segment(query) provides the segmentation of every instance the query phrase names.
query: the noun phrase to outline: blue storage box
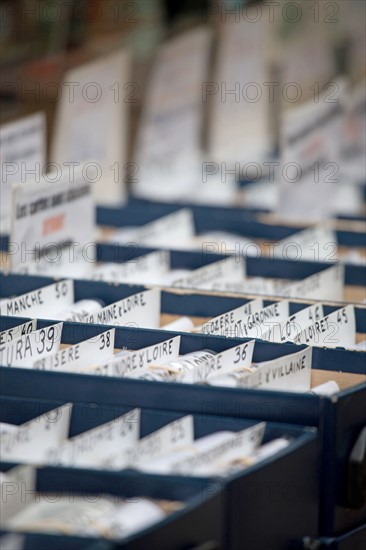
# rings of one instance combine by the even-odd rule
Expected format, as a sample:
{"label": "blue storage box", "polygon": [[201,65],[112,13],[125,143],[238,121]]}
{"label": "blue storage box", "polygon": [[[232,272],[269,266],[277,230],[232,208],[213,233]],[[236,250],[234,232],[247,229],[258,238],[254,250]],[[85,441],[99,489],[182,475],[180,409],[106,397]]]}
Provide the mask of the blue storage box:
{"label": "blue storage box", "polygon": [[[241,548],[244,540],[247,550],[270,548],[281,550],[286,547],[291,548],[300,543],[305,533],[314,536],[318,531],[317,431],[292,425],[267,423],[264,442],[286,435],[292,438],[290,445],[275,455],[229,477],[191,478],[186,476],[146,474],[130,470],[112,472],[54,467],[46,467],[39,471],[43,480],[52,478],[57,480],[56,486],[66,490],[70,487],[73,491],[82,490],[86,479],[97,493],[119,491],[127,480],[135,494],[171,499],[191,497],[191,487],[195,487],[199,506],[189,520],[195,525],[185,525],[186,533],[176,528],[175,539],[170,535],[170,546],[164,541],[165,533],[156,527],[155,546],[146,540],[146,548],[186,548],[193,543],[208,541],[220,542],[220,547],[235,550]],[[70,429],[71,436],[113,419],[140,405],[137,400],[133,403],[120,400],[118,405],[110,406],[94,403],[74,403]],[[19,424],[57,407],[66,401],[55,401],[2,397],[1,421]],[[252,420],[198,414],[194,416],[194,437],[201,437],[222,430],[239,431],[257,422]],[[182,416],[182,413],[152,409],[142,409],[141,422],[141,437]],[[211,507],[210,516],[203,517],[202,506]],[[188,540],[192,533],[196,534],[195,540]],[[2,464],[3,469],[9,469],[9,464]],[[160,547],[159,537],[163,537]],[[144,548],[140,543],[136,548]],[[264,523],[267,529],[260,528]],[[179,513],[184,517],[185,511]]]}
{"label": "blue storage box", "polygon": [[[0,369],[2,394],[6,396],[29,397],[68,401],[79,401],[113,405],[123,403],[135,404],[147,408],[188,413],[263,420],[318,427],[320,431],[321,489],[320,535],[331,535],[340,533],[364,522],[366,517],[366,507],[359,478],[353,481],[355,493],[361,497],[361,504],[349,498],[347,491],[350,454],[366,421],[366,383],[353,385],[330,397],[316,395],[264,390],[224,388],[161,382],[151,382],[121,378],[108,378],[95,376],[4,367]],[[358,374],[365,373],[364,353],[333,349],[313,348],[313,368],[326,372],[339,371]],[[133,350],[161,342],[176,334],[165,331],[148,330],[116,327],[116,347],[120,348],[125,345]],[[181,334],[181,354],[206,348],[219,352],[240,344],[243,340],[195,334]],[[63,342],[72,344],[93,337],[106,330],[107,326],[73,323],[64,323]],[[253,360],[259,362],[298,351],[305,347],[292,344],[276,344],[258,341],[255,346]],[[4,329],[22,323],[25,319],[15,318],[0,318],[0,328]],[[38,327],[50,326],[51,321],[38,321]]]}

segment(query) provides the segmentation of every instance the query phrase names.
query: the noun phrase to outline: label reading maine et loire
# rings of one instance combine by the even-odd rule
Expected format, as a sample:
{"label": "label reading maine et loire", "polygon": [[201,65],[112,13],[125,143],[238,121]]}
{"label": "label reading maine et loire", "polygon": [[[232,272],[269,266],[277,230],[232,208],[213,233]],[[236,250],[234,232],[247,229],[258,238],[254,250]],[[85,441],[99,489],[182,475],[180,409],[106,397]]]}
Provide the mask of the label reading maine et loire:
{"label": "label reading maine et loire", "polygon": [[84,319],[86,323],[101,324],[112,324],[118,326],[125,326],[127,325],[146,328],[158,328],[160,325],[160,290],[156,289],[152,289],[135,294],[110,305]]}

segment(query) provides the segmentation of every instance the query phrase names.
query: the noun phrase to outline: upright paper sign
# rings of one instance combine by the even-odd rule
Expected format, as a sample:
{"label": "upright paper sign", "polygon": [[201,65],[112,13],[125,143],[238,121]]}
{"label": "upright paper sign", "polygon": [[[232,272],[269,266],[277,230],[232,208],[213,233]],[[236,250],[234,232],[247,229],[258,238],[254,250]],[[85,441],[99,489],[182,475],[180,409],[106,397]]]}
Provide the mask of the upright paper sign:
{"label": "upright paper sign", "polygon": [[11,188],[12,183],[28,183],[40,177],[43,171],[46,160],[46,118],[44,113],[38,113],[0,127],[0,170],[1,174],[0,201],[0,234],[6,233],[10,232],[11,208],[12,193]]}
{"label": "upright paper sign", "polygon": [[62,255],[62,246],[71,244],[82,248],[87,260],[92,261],[94,257],[94,224],[95,216],[92,192],[93,185],[87,171],[83,166],[62,175],[54,173],[46,178],[42,178],[40,182],[27,185],[20,184],[13,187],[13,203],[12,226],[10,240],[10,251],[12,270],[21,269],[26,262],[42,257],[54,262]]}
{"label": "upright paper sign", "polygon": [[137,142],[136,162],[140,169],[138,179],[134,187],[135,193],[146,197],[166,199],[187,195],[196,187],[201,167],[201,139],[204,111],[202,100],[202,87],[207,78],[211,41],[211,31],[207,28],[199,28],[187,32],[163,45],[158,53],[152,74]]}
{"label": "upright paper sign", "polygon": [[111,204],[122,201],[125,197],[125,191],[128,126],[128,104],[134,101],[137,87],[135,83],[130,82],[130,57],[126,51],[119,51],[70,71],[65,76],[62,88],[63,95],[60,102],[56,124],[55,136],[51,152],[51,160],[64,167],[68,163],[82,163],[92,162],[97,164],[100,170],[100,176],[95,186],[95,198],[98,203]]}
{"label": "upright paper sign", "polygon": [[327,101],[327,94],[323,94],[317,102],[312,100],[285,113],[282,122],[282,145],[281,162],[282,174],[280,180],[280,185],[277,210],[279,214],[286,218],[318,221],[330,216],[334,213],[331,199],[333,190],[340,180],[339,165],[340,143],[339,135],[341,130],[342,116],[342,108],[338,100]]}
{"label": "upright paper sign", "polygon": [[212,97],[211,120],[211,130],[209,134],[209,147],[210,157],[215,161],[230,161],[236,163],[258,161],[270,154],[274,148],[270,125],[270,108],[274,105],[270,100],[270,89],[268,85],[270,78],[266,56],[266,18],[262,17],[254,22],[249,20],[251,16],[255,18],[255,8],[253,8],[254,14],[248,14],[248,19],[240,18],[239,22],[230,15],[222,26],[215,81],[203,83],[203,102],[208,103]]}

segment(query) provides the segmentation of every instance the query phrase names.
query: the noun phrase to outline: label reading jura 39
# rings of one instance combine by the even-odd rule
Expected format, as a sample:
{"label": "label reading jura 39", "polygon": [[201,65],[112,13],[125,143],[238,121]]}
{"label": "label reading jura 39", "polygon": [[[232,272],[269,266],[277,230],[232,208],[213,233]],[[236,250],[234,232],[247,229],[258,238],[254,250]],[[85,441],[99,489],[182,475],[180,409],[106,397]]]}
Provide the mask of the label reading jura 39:
{"label": "label reading jura 39", "polygon": [[31,368],[36,361],[50,354],[57,352],[60,347],[63,323],[59,323],[27,334],[16,341],[4,346],[0,351],[0,366],[16,367]]}

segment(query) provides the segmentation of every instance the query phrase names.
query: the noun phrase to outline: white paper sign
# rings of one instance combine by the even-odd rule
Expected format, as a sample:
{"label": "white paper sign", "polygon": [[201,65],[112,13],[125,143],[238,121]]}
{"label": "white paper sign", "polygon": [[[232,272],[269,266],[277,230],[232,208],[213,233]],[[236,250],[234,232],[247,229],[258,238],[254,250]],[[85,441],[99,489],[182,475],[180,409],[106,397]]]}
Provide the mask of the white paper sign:
{"label": "white paper sign", "polygon": [[5,345],[15,342],[25,335],[35,330],[37,325],[37,320],[33,320],[20,325],[19,325],[4,331],[0,332],[0,349]]}
{"label": "white paper sign", "polygon": [[48,412],[19,426],[15,432],[4,434],[1,439],[1,456],[3,461],[9,461],[27,463],[33,463],[42,462],[48,450],[58,445],[67,438],[69,427],[72,408],[72,404],[68,404]]}
{"label": "white paper sign", "polygon": [[9,245],[12,270],[20,269],[28,260],[42,256],[52,263],[60,256],[62,246],[72,243],[85,248],[85,255],[89,249],[94,250],[95,245],[93,241],[95,216],[92,194],[93,181],[83,165],[70,173],[59,174],[55,173],[43,178],[37,183],[14,185],[13,190],[13,205],[12,226]]}
{"label": "white paper sign", "polygon": [[177,279],[172,282],[172,286],[182,288],[204,289],[204,290],[214,282],[221,279],[229,281],[241,281],[245,276],[245,264],[242,258],[230,257],[210,264],[201,268],[192,271],[190,275],[186,277]]}
{"label": "white paper sign", "polygon": [[39,318],[52,318],[52,314],[56,314],[70,307],[74,302],[74,285],[72,280],[67,280],[45,286],[20,296],[8,300],[5,304],[1,304],[0,309],[1,315],[20,317],[33,316]]}
{"label": "white paper sign", "polygon": [[338,245],[336,233],[327,225],[321,224],[294,234],[276,244],[273,248],[273,253],[274,257],[292,260],[305,260],[318,262],[333,261],[338,261]]}
{"label": "white paper sign", "polygon": [[168,273],[170,269],[170,252],[161,250],[137,257],[136,259],[121,264],[113,263],[103,264],[94,269],[91,279],[95,280],[101,280],[111,282],[142,282],[143,279],[150,282],[161,275]]}
{"label": "white paper sign", "polygon": [[317,300],[321,300],[342,301],[344,296],[344,290],[345,270],[343,265],[336,265],[306,278],[298,282],[292,284],[280,292],[281,296],[292,298],[299,298]]}
{"label": "white paper sign", "polygon": [[302,219],[307,221],[312,220],[318,221],[331,216],[333,212],[332,202],[329,198],[340,179],[339,168],[339,157],[340,149],[339,136],[341,131],[342,113],[342,108],[338,100],[331,102],[326,100],[326,95],[320,97],[318,103],[312,100],[305,104],[295,107],[284,114],[282,124],[282,149],[281,160],[282,174],[280,182],[277,211],[283,217],[296,220]]}
{"label": "white paper sign", "polygon": [[262,339],[271,326],[287,319],[289,315],[289,301],[280,301],[272,304],[255,313],[249,315],[245,318],[236,322],[228,327],[225,333],[226,336],[231,337],[251,338]]}
{"label": "white paper sign", "polygon": [[65,167],[67,162],[81,164],[91,162],[98,166],[98,179],[95,185],[95,198],[98,203],[111,204],[124,200],[126,193],[126,181],[129,165],[126,166],[129,129],[129,107],[131,102],[136,102],[138,86],[130,80],[130,57],[127,51],[118,51],[67,72],[64,78],[62,89],[63,94],[61,98],[56,120],[55,135],[51,151],[51,160]]}
{"label": "white paper sign", "polygon": [[200,162],[201,140],[204,111],[202,99],[202,87],[207,78],[211,41],[211,31],[207,26],[188,31],[169,41],[160,48],[151,77],[138,137],[136,161],[140,169],[138,180],[134,186],[134,193],[148,197],[157,198],[175,198],[188,195],[196,188],[201,167]]}
{"label": "white paper sign", "polygon": [[53,449],[48,453],[47,462],[53,464],[61,464],[65,466],[89,466],[100,465],[118,452],[123,452],[123,448],[135,444],[139,436],[140,428],[140,409],[133,409],[127,413],[109,422],[73,437],[67,440],[60,446]]}
{"label": "white paper sign", "polygon": [[198,451],[191,456],[177,461],[171,465],[171,472],[182,474],[197,475],[208,475],[215,472],[215,466],[225,461],[226,463],[243,458],[249,455],[260,445],[264,435],[266,424],[263,422],[234,434],[230,439],[206,451]]}
{"label": "white paper sign", "polygon": [[134,447],[127,449],[125,453],[119,453],[114,459],[109,466],[113,468],[121,468],[129,465],[134,468],[138,468],[140,464],[146,463],[166,454],[173,452],[182,447],[192,444],[194,439],[194,425],[192,416],[187,416],[170,423],[162,428],[139,440]]}
{"label": "white paper sign", "polygon": [[[239,17],[239,21],[233,16],[229,16],[221,26],[221,31],[216,72],[214,81],[203,83],[203,100],[205,104],[212,100],[211,111],[211,123],[209,135],[210,144],[209,151],[212,159],[216,161],[255,162],[271,153],[274,146],[272,132],[270,111],[272,106],[269,83],[270,79],[268,63],[266,56],[266,42],[269,31],[266,27],[266,17],[257,18],[256,7],[251,14],[249,7],[248,18]],[[250,17],[254,18],[254,22],[250,21]],[[235,168],[234,164],[229,168]]]}
{"label": "white paper sign", "polygon": [[205,364],[200,365],[193,371],[185,373],[183,379],[180,381],[187,382],[197,383],[209,380],[213,377],[224,374],[233,370],[250,366],[254,350],[255,341],[253,340],[217,354],[211,358],[211,360]]}
{"label": "white paper sign", "polygon": [[[20,512],[25,506],[34,501],[36,481],[36,473],[35,469],[29,466],[17,466],[7,471],[5,480],[1,482],[0,487],[1,509],[0,520],[0,524],[2,528],[4,523],[15,514]],[[0,542],[2,548],[11,550],[12,547],[4,544],[1,537]],[[17,550],[23,546],[15,546],[12,550]]]}
{"label": "white paper sign", "polygon": [[84,322],[98,324],[111,324],[117,326],[133,326],[147,328],[158,328],[160,325],[160,289],[152,289],[135,294],[110,305],[95,313],[86,318]]}
{"label": "white paper sign", "polygon": [[61,341],[63,323],[59,323],[54,325],[32,332],[9,344],[0,349],[0,365],[10,367],[32,368],[33,363],[37,360],[42,358],[59,350]]}
{"label": "white paper sign", "polygon": [[108,360],[113,354],[114,349],[115,329],[112,329],[90,339],[63,349],[54,354],[50,355],[38,360],[33,363],[33,368],[39,370],[44,370],[68,372],[79,372],[84,368],[100,362]]}
{"label": "white paper sign", "polygon": [[250,301],[236,309],[225,313],[214,318],[202,325],[201,332],[207,334],[224,335],[227,328],[232,325],[244,319],[249,315],[260,311],[263,307],[263,300],[260,299],[256,300]]}
{"label": "white paper sign", "polygon": [[[312,357],[312,349],[308,348],[300,352],[275,359],[270,361],[259,363],[253,373],[244,373],[238,376],[236,383],[236,387],[247,388],[255,388],[272,390],[295,391],[305,392],[310,390]],[[220,385],[219,379],[211,380],[211,384]]]}
{"label": "white paper sign", "polygon": [[88,370],[88,373],[97,375],[123,377],[123,376],[132,377],[141,375],[150,365],[161,365],[177,358],[179,354],[181,336],[178,336],[162,342],[133,352],[127,352],[126,354],[113,358],[106,363],[102,364]]}
{"label": "white paper sign", "polygon": [[311,346],[342,347],[353,347],[356,343],[356,323],[354,306],[349,305],[330,314],[310,325],[295,338],[295,342],[306,344]]}
{"label": "white paper sign", "polygon": [[319,321],[324,316],[322,304],[316,304],[305,308],[292,315],[286,320],[278,324],[273,325],[267,333],[262,337],[266,340],[282,343],[288,341],[293,341],[296,336],[315,321]]}
{"label": "white paper sign", "polygon": [[10,230],[12,192],[11,187],[13,183],[27,183],[31,182],[42,173],[46,160],[46,118],[44,113],[38,113],[0,127],[0,170],[1,174],[0,211],[0,233],[8,233]]}
{"label": "white paper sign", "polygon": [[190,244],[195,234],[195,228],[193,214],[190,209],[185,208],[173,213],[162,217],[143,226],[126,231],[125,227],[120,233],[114,233],[109,239],[111,242],[134,243],[157,247],[183,248]]}

